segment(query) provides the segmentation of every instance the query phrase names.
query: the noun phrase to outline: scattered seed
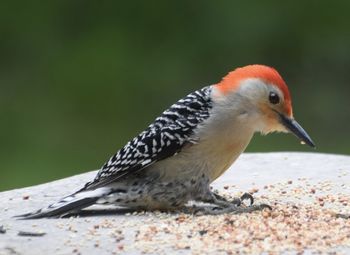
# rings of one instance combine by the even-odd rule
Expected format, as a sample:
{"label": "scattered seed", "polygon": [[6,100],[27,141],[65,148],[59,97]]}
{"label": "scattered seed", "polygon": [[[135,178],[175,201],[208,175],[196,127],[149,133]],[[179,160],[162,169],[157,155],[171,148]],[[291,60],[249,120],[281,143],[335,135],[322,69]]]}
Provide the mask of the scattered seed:
{"label": "scattered seed", "polygon": [[[169,253],[217,254],[272,254],[283,254],[293,250],[297,254],[303,254],[305,250],[310,251],[314,254],[331,254],[335,247],[350,246],[350,212],[348,206],[350,202],[350,195],[347,189],[341,193],[327,192],[333,188],[333,182],[324,182],[314,183],[305,178],[301,178],[297,181],[287,181],[264,186],[264,195],[255,195],[255,204],[267,203],[273,205],[273,211],[266,210],[243,214],[203,215],[199,216],[188,213],[140,212],[126,219],[112,218],[94,219],[88,222],[84,219],[79,219],[89,226],[86,232],[81,233],[88,241],[91,248],[95,247],[99,249],[103,247],[102,236],[107,241],[113,243],[115,251],[109,251],[112,254],[128,253],[132,254],[136,251],[141,254],[164,254],[164,247],[169,248]],[[74,221],[68,220],[57,225],[58,228],[71,231],[64,242],[76,255],[80,253],[80,248],[84,244],[76,243],[74,238],[81,234],[74,233],[76,228]],[[237,193],[232,193],[229,185],[223,188],[221,194],[228,198],[237,197]],[[129,243],[128,236],[121,229],[135,230],[130,235],[134,242]],[[259,187],[257,183],[249,192],[258,193]],[[129,219],[140,216],[140,222]],[[312,203],[305,203],[305,197]]]}

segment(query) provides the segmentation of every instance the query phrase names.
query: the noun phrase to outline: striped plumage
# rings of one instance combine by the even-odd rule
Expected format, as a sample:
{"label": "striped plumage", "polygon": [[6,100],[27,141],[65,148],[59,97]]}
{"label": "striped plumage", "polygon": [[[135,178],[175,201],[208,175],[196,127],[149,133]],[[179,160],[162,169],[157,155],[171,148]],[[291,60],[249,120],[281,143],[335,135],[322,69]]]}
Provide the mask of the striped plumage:
{"label": "striped plumage", "polygon": [[187,143],[196,143],[195,131],[197,126],[209,117],[209,112],[212,107],[210,95],[211,87],[209,86],[189,94],[185,98],[181,99],[166,110],[144,131],[130,141],[104,164],[93,181],[86,184],[81,191],[94,189],[110,183],[123,176],[140,170],[158,161],[171,156],[181,151],[181,148]]}

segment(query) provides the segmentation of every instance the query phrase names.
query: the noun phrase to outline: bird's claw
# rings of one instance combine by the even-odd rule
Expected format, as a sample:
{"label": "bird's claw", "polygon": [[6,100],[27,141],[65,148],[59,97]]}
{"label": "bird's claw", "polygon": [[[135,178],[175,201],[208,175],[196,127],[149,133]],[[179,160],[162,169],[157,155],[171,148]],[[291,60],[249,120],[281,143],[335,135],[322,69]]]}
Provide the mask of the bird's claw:
{"label": "bird's claw", "polygon": [[254,203],[254,199],[253,197],[249,192],[248,194],[247,192],[243,194],[240,198],[241,201],[248,199],[250,200],[250,205],[251,207]]}
{"label": "bird's claw", "polygon": [[343,214],[337,213],[339,214],[335,214],[335,217],[345,219],[350,219],[350,214]]}
{"label": "bird's claw", "polygon": [[249,213],[255,211],[261,211],[265,209],[272,210],[272,207],[270,205],[266,204],[260,204],[256,205],[251,205],[247,207],[240,207],[235,210],[231,211],[235,214],[245,213]]}
{"label": "bird's claw", "polygon": [[[233,214],[247,213],[255,211],[261,211],[265,209],[272,210],[271,206],[267,204],[262,204],[254,205],[254,199],[251,193],[245,193],[241,196],[230,201],[216,193],[213,193],[215,197],[216,201],[212,204],[216,205],[216,206],[208,208],[201,208],[201,213],[212,215],[216,215],[224,213],[235,213]],[[246,206],[242,201],[244,200],[249,200],[250,204]]]}
{"label": "bird's claw", "polygon": [[228,202],[235,205],[239,207],[240,206],[242,205],[242,201],[245,200],[250,200],[250,206],[254,204],[254,200],[253,196],[249,193],[244,193],[242,196],[234,198],[233,200],[229,201],[227,199],[216,193],[213,193],[213,194],[217,200],[221,201]]}
{"label": "bird's claw", "polygon": [[259,204],[261,205],[257,205],[259,206],[261,210],[267,209],[272,211],[273,210],[271,206],[267,204]]}

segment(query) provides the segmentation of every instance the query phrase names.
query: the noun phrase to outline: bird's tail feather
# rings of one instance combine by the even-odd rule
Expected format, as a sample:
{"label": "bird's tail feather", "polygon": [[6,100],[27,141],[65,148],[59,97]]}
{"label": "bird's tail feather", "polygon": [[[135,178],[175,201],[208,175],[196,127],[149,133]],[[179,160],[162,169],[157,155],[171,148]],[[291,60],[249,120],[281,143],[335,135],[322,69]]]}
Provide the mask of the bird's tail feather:
{"label": "bird's tail feather", "polygon": [[100,188],[95,190],[78,192],[60,199],[59,201],[46,207],[33,212],[15,216],[21,219],[35,219],[47,217],[61,217],[70,213],[79,211],[84,208],[94,204],[97,200],[104,196],[109,194],[110,190],[106,188]]}

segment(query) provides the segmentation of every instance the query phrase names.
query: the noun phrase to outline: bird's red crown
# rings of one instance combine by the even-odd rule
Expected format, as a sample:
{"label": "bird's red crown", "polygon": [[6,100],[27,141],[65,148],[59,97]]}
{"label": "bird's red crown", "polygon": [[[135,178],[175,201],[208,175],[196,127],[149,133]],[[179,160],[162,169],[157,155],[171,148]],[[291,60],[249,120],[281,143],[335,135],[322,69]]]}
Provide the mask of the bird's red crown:
{"label": "bird's red crown", "polygon": [[230,91],[237,89],[241,81],[246,79],[253,78],[257,78],[265,81],[266,82],[276,86],[281,90],[284,96],[285,104],[288,115],[292,115],[291,99],[288,87],[287,86],[283,79],[277,71],[273,68],[268,66],[262,65],[248,65],[234,70],[227,74],[216,86],[223,94],[225,94]]}

